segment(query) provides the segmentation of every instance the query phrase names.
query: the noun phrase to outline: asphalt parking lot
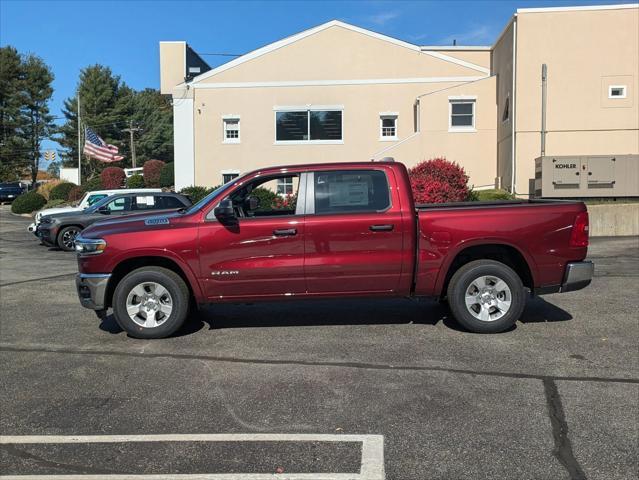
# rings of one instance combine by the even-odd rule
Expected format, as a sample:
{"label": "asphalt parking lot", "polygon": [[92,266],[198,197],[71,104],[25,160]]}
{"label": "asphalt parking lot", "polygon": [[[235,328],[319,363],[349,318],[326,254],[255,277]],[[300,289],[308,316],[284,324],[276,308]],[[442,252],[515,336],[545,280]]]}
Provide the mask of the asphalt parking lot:
{"label": "asphalt parking lot", "polygon": [[183,474],[202,474],[201,479],[303,479],[622,479],[637,478],[639,451],[639,238],[593,239],[590,258],[596,262],[596,278],[587,290],[530,300],[518,327],[500,335],[479,335],[463,332],[450,320],[447,307],[431,302],[357,300],[215,306],[195,315],[175,337],[147,342],[127,337],[110,317],[102,321],[79,305],[74,288],[75,255],[43,247],[26,229],[28,219],[10,215],[6,205],[0,208],[0,382],[0,472],[6,476],[92,475],[104,479],[109,475],[144,474],[143,478],[179,478]]}

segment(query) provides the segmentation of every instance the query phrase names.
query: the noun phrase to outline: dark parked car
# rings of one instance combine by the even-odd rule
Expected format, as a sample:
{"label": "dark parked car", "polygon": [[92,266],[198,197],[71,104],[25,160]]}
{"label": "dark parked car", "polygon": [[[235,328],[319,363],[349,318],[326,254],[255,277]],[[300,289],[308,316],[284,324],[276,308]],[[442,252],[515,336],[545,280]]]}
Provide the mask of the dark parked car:
{"label": "dark parked car", "polygon": [[24,193],[24,188],[18,183],[0,183],[0,203],[5,202],[11,202],[18,196]]}
{"label": "dark parked car", "polygon": [[145,194],[136,193],[120,194],[107,197],[80,212],[60,213],[43,217],[35,232],[46,246],[57,246],[66,251],[73,251],[75,237],[85,228],[94,223],[102,220],[115,219],[125,216],[137,214],[146,214],[150,212],[169,211],[185,208],[191,206],[191,201],[183,195],[167,192],[143,193]]}

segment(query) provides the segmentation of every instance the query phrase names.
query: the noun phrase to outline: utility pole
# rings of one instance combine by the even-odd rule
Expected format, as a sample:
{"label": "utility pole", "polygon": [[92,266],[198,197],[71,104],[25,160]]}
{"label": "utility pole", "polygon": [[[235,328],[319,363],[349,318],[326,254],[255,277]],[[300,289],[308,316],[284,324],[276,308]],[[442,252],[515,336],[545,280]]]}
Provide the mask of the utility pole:
{"label": "utility pole", "polygon": [[81,178],[81,164],[82,150],[81,145],[82,147],[81,140],[81,124],[80,101],[80,91],[78,88],[77,101],[77,114],[78,136],[78,147],[77,145],[78,153],[78,183],[80,186],[82,181]]}
{"label": "utility pole", "polygon": [[142,130],[141,128],[133,126],[133,120],[130,120],[129,124],[129,128],[124,129],[123,131],[131,133],[130,134],[130,144],[132,160],[132,168],[136,168],[136,158],[134,138],[134,133]]}

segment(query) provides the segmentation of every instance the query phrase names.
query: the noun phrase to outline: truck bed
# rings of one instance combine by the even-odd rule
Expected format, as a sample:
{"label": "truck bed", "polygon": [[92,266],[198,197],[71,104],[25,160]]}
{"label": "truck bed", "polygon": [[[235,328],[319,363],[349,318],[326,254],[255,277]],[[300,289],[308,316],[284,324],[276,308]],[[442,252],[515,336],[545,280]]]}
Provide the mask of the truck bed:
{"label": "truck bed", "polygon": [[526,264],[530,270],[529,289],[560,286],[567,262],[584,260],[588,248],[569,247],[572,227],[578,214],[586,211],[585,205],[578,201],[520,199],[505,201],[465,202],[436,204],[421,204],[415,206],[418,226],[417,263],[415,290],[418,295],[439,295],[447,282],[442,273],[448,271],[451,262],[460,255],[472,256],[478,254],[477,249],[481,249],[481,256],[494,256],[496,251],[507,251]]}

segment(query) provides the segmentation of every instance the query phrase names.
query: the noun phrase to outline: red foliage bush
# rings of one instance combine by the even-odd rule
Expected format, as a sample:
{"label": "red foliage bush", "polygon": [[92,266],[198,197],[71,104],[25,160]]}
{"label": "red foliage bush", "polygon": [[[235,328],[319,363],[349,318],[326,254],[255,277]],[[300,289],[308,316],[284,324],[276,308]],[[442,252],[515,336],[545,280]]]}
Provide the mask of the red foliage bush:
{"label": "red foliage bush", "polygon": [[75,186],[70,190],[68,195],[67,200],[73,202],[80,200],[84,195],[85,193],[85,188],[81,186]]}
{"label": "red foliage bush", "polygon": [[156,188],[160,187],[160,178],[162,169],[165,164],[163,161],[157,160],[149,160],[143,164],[143,173],[145,185],[148,188]]}
{"label": "red foliage bush", "polygon": [[104,189],[117,189],[122,188],[126,177],[125,173],[123,169],[119,167],[107,167],[101,172],[100,176],[102,185]]}
{"label": "red foliage bush", "polygon": [[463,168],[456,163],[448,161],[443,158],[436,158],[431,160],[423,161],[413,168],[409,169],[409,175],[414,198],[416,203],[440,203],[464,201],[468,198],[470,191],[467,184],[468,178]]}

